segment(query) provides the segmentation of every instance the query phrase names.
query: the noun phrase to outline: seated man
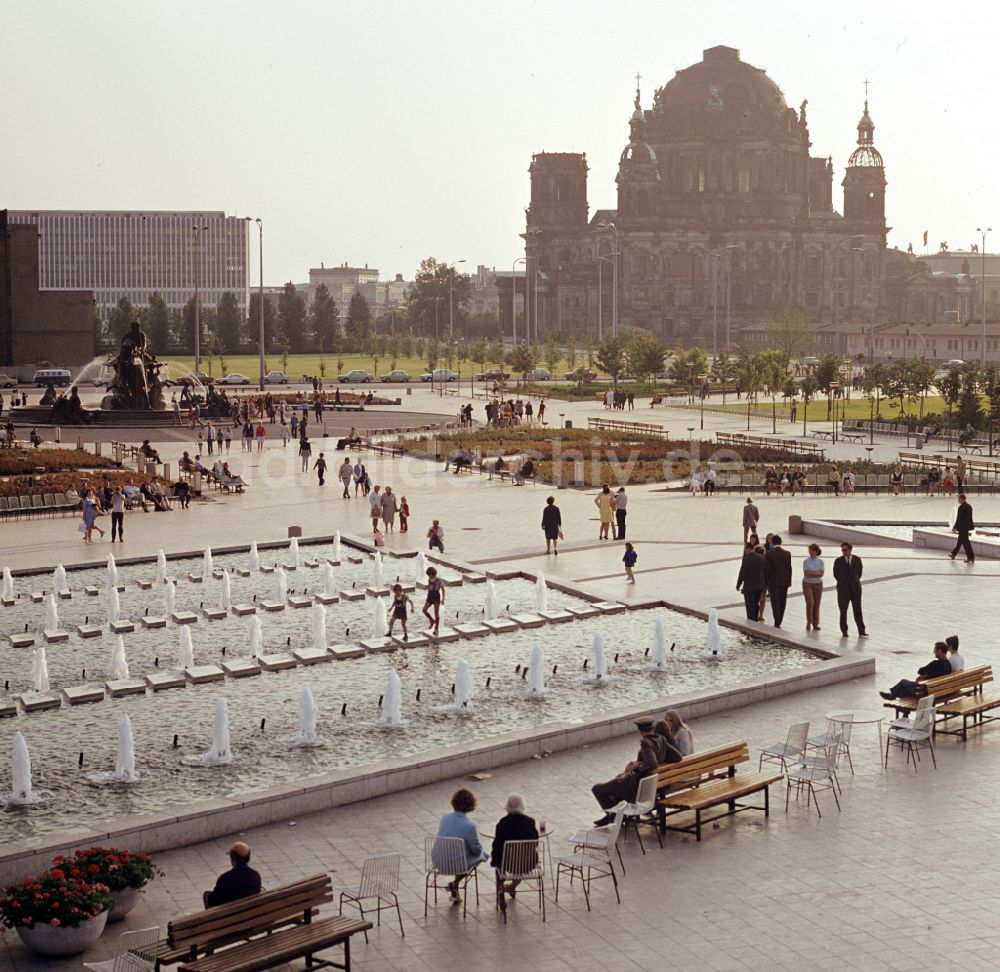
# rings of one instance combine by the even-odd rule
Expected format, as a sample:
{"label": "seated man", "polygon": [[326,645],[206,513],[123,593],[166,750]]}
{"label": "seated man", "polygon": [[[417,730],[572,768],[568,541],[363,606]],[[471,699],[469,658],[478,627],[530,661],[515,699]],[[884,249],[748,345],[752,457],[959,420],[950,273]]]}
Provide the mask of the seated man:
{"label": "seated man", "polygon": [[148,439],[143,441],[140,452],[143,457],[154,463],[159,464],[161,461],[158,453],[151,445]]}
{"label": "seated man", "polygon": [[613,821],[614,817],[610,810],[622,801],[634,802],[640,781],[646,776],[656,772],[658,765],[680,761],[683,757],[666,739],[655,732],[655,721],[650,718],[642,718],[635,723],[641,734],[640,748],[636,759],[627,763],[622,773],[606,783],[594,784],[592,792],[606,814],[594,822],[595,826],[605,826]]}
{"label": "seated man", "polygon": [[41,437],[33,427],[30,432],[29,437],[31,443],[33,447],[38,448],[40,447],[42,441]]}
{"label": "seated man", "polygon": [[523,486],[525,478],[534,477],[534,468],[532,459],[528,458],[522,464],[519,470],[513,474],[512,480],[514,485]]}
{"label": "seated man", "polygon": [[178,499],[183,510],[189,507],[190,497],[191,486],[187,481],[179,480],[172,485],[173,493]]}
{"label": "seated man", "polygon": [[179,466],[182,471],[189,472],[193,471],[195,465],[188,452],[184,451],[179,461]]}
{"label": "seated man", "polygon": [[362,443],[362,439],[356,427],[351,427],[351,429],[346,440],[349,445],[357,445]]}
{"label": "seated man", "polygon": [[193,470],[203,475],[208,475],[210,471],[203,463],[200,456],[196,456],[193,462]]}
{"label": "seated man", "polygon": [[129,510],[137,503],[142,506],[145,512],[147,505],[139,488],[137,488],[130,480],[123,488],[123,492],[126,502],[126,506]]}
{"label": "seated man", "polygon": [[154,506],[155,511],[170,511],[171,508],[162,487],[154,475],[149,485],[149,490]]}
{"label": "seated man", "polygon": [[262,885],[259,873],[248,866],[252,851],[248,844],[236,841],[229,849],[229,856],[232,868],[220,875],[216,882],[214,889],[203,893],[203,903],[207,909],[261,893]]}
{"label": "seated man", "polygon": [[948,646],[943,640],[934,644],[934,659],[926,665],[918,669],[916,681],[905,679],[900,680],[887,692],[879,692],[880,696],[887,701],[916,696],[919,690],[920,683],[927,680],[952,674],[952,666],[948,656],[949,650]]}

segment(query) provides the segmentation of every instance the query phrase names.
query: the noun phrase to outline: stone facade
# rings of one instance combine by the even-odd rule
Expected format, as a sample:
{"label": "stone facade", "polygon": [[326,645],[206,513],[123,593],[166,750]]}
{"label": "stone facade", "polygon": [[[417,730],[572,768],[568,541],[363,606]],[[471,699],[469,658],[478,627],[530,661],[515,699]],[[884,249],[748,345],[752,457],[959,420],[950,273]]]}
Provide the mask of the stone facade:
{"label": "stone facade", "polygon": [[8,220],[6,211],[0,211],[0,367],[12,368],[45,364],[75,370],[93,359],[92,313],[94,305],[94,292],[87,290],[39,290],[38,228],[33,225],[13,225]]}
{"label": "stone facade", "polygon": [[588,218],[586,157],[575,153],[540,153],[533,156],[525,238],[533,335],[574,326],[610,333],[615,315],[615,281],[617,277],[617,323],[648,328],[670,344],[697,344],[721,350],[738,344],[741,330],[793,313],[813,325],[905,320],[914,313],[913,293],[926,314],[940,319],[949,311],[960,311],[967,285],[938,280],[905,254],[886,248],[885,167],[874,142],[874,125],[866,103],[857,128],[859,141],[842,178],[843,214],[833,208],[833,159],[811,155],[806,102],[794,110],[764,71],[741,60],[734,48],[714,47],[655,92],[651,109],[643,109],[637,86],[629,140],[619,159],[616,210],[600,210]]}

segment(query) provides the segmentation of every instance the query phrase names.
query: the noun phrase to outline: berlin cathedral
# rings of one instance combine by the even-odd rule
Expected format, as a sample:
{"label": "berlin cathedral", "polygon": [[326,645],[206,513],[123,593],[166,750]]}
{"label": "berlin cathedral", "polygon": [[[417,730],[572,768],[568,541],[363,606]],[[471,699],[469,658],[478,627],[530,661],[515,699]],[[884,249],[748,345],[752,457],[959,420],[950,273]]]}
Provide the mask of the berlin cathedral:
{"label": "berlin cathedral", "polygon": [[[790,108],[777,84],[761,69],[743,61],[734,48],[720,46],[704,51],[702,60],[680,71],[654,94],[651,108],[643,109],[637,85],[628,143],[620,155],[617,178],[617,208],[589,212],[586,156],[578,153],[535,153],[530,166],[531,198],[526,214],[525,248],[531,333],[584,328],[607,337],[615,328],[644,327],[669,345],[723,350],[760,342],[770,324],[792,314],[816,331],[818,350],[844,351],[847,331],[891,323],[938,323],[969,312],[975,288],[970,278],[937,279],[913,254],[886,247],[886,175],[867,101],[857,127],[857,146],[849,158],[842,182],[842,212],[835,207],[833,158],[811,155],[806,103]],[[509,321],[511,295],[507,287],[505,312]]]}

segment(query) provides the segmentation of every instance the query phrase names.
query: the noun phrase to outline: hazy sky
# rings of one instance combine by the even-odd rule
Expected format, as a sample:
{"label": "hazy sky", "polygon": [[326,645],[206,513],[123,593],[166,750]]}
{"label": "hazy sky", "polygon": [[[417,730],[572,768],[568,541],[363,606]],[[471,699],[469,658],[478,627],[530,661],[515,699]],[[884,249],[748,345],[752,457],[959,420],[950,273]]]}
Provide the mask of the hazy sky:
{"label": "hazy sky", "polygon": [[5,91],[0,103],[0,208],[220,209],[265,220],[265,282],[304,281],[310,266],[365,263],[410,278],[424,256],[508,268],[520,252],[531,153],[543,150],[587,152],[590,208],[614,207],[617,158],[626,143],[636,72],[642,73],[643,106],[650,107],[653,91],[717,43],[739,48],[745,61],[764,67],[796,108],[806,97],[814,154],[834,156],[836,209],[843,208],[839,183],[854,143],[868,77],[876,144],[886,160],[890,245],[947,240],[953,249],[968,247],[979,224],[1000,227],[998,167],[996,3],[847,2],[833,5],[796,2],[620,2],[378,2],[219,0],[208,3],[0,0],[0,48],[5,64]]}

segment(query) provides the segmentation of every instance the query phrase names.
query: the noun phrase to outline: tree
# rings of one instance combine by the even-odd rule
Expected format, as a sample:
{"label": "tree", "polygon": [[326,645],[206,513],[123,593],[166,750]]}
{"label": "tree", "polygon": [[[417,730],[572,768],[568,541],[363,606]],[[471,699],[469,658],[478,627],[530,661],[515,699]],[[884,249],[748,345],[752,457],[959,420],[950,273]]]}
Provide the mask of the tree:
{"label": "tree", "polygon": [[287,346],[292,353],[303,353],[306,349],[306,324],[307,316],[305,300],[290,280],[285,284],[278,301],[278,309],[279,327],[282,338],[282,344]]}
{"label": "tree", "polygon": [[951,415],[955,406],[958,402],[961,391],[961,376],[959,366],[950,366],[943,376],[935,381],[935,385],[939,393],[945,401],[949,415]]}
{"label": "tree", "polygon": [[440,350],[437,340],[432,338],[427,343],[425,351],[428,369],[431,373],[437,368]]}
{"label": "tree", "polygon": [[480,339],[474,343],[471,351],[473,359],[480,367],[481,371],[485,372],[489,361],[490,351],[490,347],[486,340]]}
{"label": "tree", "polygon": [[735,364],[733,360],[727,352],[723,351],[715,357],[713,371],[714,375],[721,384],[722,390],[722,404],[725,405],[727,384],[735,378]]}
{"label": "tree", "polygon": [[488,361],[494,363],[502,372],[506,363],[505,347],[502,340],[497,339],[488,343]]}
{"label": "tree", "polygon": [[743,352],[738,361],[736,368],[736,373],[738,385],[743,391],[746,397],[747,409],[747,432],[750,428],[752,407],[763,381],[763,363],[759,355]]}
{"label": "tree", "polygon": [[[180,343],[182,347],[193,351],[194,347],[195,327],[195,302],[193,296],[185,304],[182,315],[181,336]],[[206,336],[214,330],[215,312],[215,307],[200,305],[199,322],[201,333],[201,342],[200,349],[203,354],[207,354],[208,341]]]}
{"label": "tree", "polygon": [[783,355],[783,352],[767,352],[763,357],[761,378],[772,403],[772,434],[776,434],[776,399],[777,395],[785,383],[787,376],[786,368],[782,364],[779,356]]}
{"label": "tree", "polygon": [[675,355],[669,370],[671,380],[686,390],[689,398],[689,402],[693,404],[695,395],[702,385],[703,379],[698,377],[707,373],[707,356],[705,350],[698,348],[693,348],[688,350],[681,350]]}
{"label": "tree", "polygon": [[[251,291],[248,314],[248,333],[253,336],[252,343],[259,352],[260,314],[260,291]],[[269,295],[264,295],[264,323],[265,345],[270,341],[273,347],[277,347],[278,337],[276,333],[276,312],[274,304]]]}
{"label": "tree", "polygon": [[242,333],[243,320],[235,294],[227,290],[220,297],[216,309],[215,332],[221,352],[235,353],[239,350],[242,343]]}
{"label": "tree", "polygon": [[919,399],[920,407],[919,414],[922,419],[926,395],[933,383],[935,372],[934,365],[922,358],[915,357],[906,359],[907,365],[906,380],[907,396],[912,402]]}
{"label": "tree", "polygon": [[987,400],[987,417],[989,425],[989,454],[993,455],[993,435],[997,421],[1000,417],[1000,370],[994,365],[989,365],[983,371],[980,384],[983,393]]}
{"label": "tree", "polygon": [[562,355],[555,334],[551,329],[547,329],[544,337],[543,350],[543,359],[547,368],[551,373],[555,374],[558,368]]}
{"label": "tree", "polygon": [[356,290],[350,299],[346,327],[346,334],[349,345],[353,350],[360,350],[364,348],[372,332],[371,311],[369,303],[360,290]]}
{"label": "tree", "polygon": [[311,329],[315,335],[317,347],[321,352],[333,348],[334,332],[339,331],[338,308],[326,285],[321,283],[316,288],[309,314]]}
{"label": "tree", "polygon": [[616,388],[618,379],[625,369],[625,343],[622,337],[611,336],[601,342],[596,358],[597,366],[612,378],[614,384]]}
{"label": "tree", "polygon": [[373,372],[377,377],[378,373],[378,366],[379,360],[385,356],[386,345],[385,338],[380,335],[376,335],[371,339],[370,346],[370,352],[373,363]]}
{"label": "tree", "polygon": [[342,372],[344,367],[344,352],[345,340],[339,326],[334,329],[331,346],[331,352],[335,355],[338,374]]}
{"label": "tree", "polygon": [[812,351],[814,343],[814,333],[807,323],[797,311],[786,309],[783,313],[780,321],[769,324],[767,328],[769,347],[785,354],[786,364],[791,360],[808,354]]}
{"label": "tree", "polygon": [[907,369],[904,361],[900,360],[892,363],[884,369],[884,374],[882,382],[882,392],[891,405],[892,401],[898,402],[898,411],[900,418],[905,417],[905,401],[907,394]]}
{"label": "tree", "polygon": [[450,298],[456,317],[461,318],[461,310],[470,298],[472,287],[469,275],[455,272],[455,268],[432,257],[423,260],[407,295],[406,308],[407,321],[414,332],[428,335],[434,333],[436,316],[446,324]]}
{"label": "tree", "polygon": [[967,362],[960,367],[960,392],[957,404],[959,424],[964,425],[969,424],[976,428],[982,421],[983,417],[982,406],[979,391],[979,366],[973,362]]}
{"label": "tree", "polygon": [[810,373],[801,381],[799,388],[803,398],[803,436],[807,435],[807,423],[808,405],[819,389],[819,386],[814,374]]}
{"label": "tree", "polygon": [[400,354],[401,342],[399,335],[393,333],[388,339],[386,346],[390,362],[390,370],[396,370]]}
{"label": "tree", "polygon": [[830,418],[830,393],[835,382],[839,382],[840,374],[840,359],[832,353],[828,353],[821,356],[815,370],[815,376],[819,389],[825,392],[828,396],[827,409],[827,418]]}
{"label": "tree", "polygon": [[187,347],[188,345],[185,339],[184,330],[184,312],[180,309],[174,308],[169,310],[169,330],[171,342],[175,347]]}
{"label": "tree", "polygon": [[126,295],[119,297],[118,303],[109,316],[108,327],[113,349],[117,349],[128,332],[131,324],[139,319],[137,310]]}
{"label": "tree", "polygon": [[140,317],[143,328],[147,334],[149,346],[154,353],[160,355],[166,352],[170,343],[170,312],[165,301],[159,292],[154,292],[150,298],[148,307],[143,310]]}
{"label": "tree", "polygon": [[625,356],[629,370],[641,381],[648,381],[651,375],[655,375],[662,370],[666,349],[663,344],[647,331],[636,328],[629,337],[625,347]]}
{"label": "tree", "polygon": [[511,356],[511,369],[513,373],[519,375],[526,380],[528,375],[533,369],[535,365],[535,354],[534,349],[523,345],[518,345],[513,348]]}
{"label": "tree", "polygon": [[880,397],[882,393],[882,389],[886,381],[886,370],[883,364],[875,364],[866,368],[861,381],[861,385],[863,393],[870,403],[870,413],[871,421],[873,422],[880,416]]}
{"label": "tree", "polygon": [[566,364],[569,371],[575,370],[578,354],[577,346],[578,342],[578,328],[575,326],[570,329],[566,339],[565,353]]}

